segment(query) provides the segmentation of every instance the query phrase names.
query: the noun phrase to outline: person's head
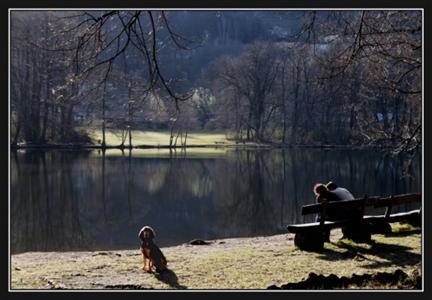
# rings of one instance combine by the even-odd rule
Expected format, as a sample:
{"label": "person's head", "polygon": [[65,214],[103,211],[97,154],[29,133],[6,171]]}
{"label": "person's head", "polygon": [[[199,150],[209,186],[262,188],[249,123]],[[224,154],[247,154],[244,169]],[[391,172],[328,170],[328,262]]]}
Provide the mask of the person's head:
{"label": "person's head", "polygon": [[317,196],[321,195],[328,191],[325,185],[321,183],[318,183],[314,185],[313,190],[314,194]]}
{"label": "person's head", "polygon": [[330,181],[326,184],[327,189],[330,191],[332,191],[336,189],[337,187],[337,186],[334,182]]}

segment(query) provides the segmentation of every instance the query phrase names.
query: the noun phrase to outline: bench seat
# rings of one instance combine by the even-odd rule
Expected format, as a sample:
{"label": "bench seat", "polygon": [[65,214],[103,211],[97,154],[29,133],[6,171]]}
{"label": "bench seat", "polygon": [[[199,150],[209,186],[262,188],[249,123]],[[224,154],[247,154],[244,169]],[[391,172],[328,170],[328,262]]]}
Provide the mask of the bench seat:
{"label": "bench seat", "polygon": [[417,210],[413,210],[406,212],[395,213],[390,215],[387,217],[384,215],[365,215],[363,218],[364,221],[371,222],[397,222],[406,220],[412,217],[420,216],[421,212],[420,209],[415,209]]}
{"label": "bench seat", "polygon": [[300,232],[311,231],[315,230],[319,228],[331,229],[340,227],[351,223],[351,219],[348,219],[344,220],[330,221],[326,221],[321,226],[320,222],[315,222],[299,224],[292,224],[287,226],[288,231],[292,233],[296,233]]}

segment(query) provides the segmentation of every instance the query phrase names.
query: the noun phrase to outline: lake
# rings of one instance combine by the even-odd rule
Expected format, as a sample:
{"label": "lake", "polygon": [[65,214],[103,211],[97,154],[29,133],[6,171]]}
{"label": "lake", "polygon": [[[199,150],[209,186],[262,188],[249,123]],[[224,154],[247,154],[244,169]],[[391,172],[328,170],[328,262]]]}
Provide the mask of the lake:
{"label": "lake", "polygon": [[137,233],[143,225],[151,225],[156,230],[156,243],[161,246],[175,245],[194,239],[212,239],[269,235],[285,232],[286,224],[311,221],[313,216],[301,217],[301,206],[315,201],[312,189],[314,183],[333,181],[339,185],[348,188],[357,198],[366,195],[388,195],[412,192],[421,192],[421,154],[410,161],[404,154],[395,156],[375,150],[345,150],[294,149],[256,150],[210,149],[170,152],[166,150],[136,150],[123,152],[119,150],[55,151],[20,150],[10,153],[10,168],[11,252],[91,250],[139,249]]}

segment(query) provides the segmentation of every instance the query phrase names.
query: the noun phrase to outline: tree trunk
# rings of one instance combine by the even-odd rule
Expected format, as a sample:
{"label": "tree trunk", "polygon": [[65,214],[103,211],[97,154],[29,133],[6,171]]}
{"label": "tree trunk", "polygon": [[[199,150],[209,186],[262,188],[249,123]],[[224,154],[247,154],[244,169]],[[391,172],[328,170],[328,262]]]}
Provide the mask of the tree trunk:
{"label": "tree trunk", "polygon": [[[49,110],[50,94],[51,96],[50,89],[50,73],[48,68],[47,66],[46,79],[46,89],[45,93],[44,106],[43,117],[41,133],[40,140],[45,143],[46,141],[46,136],[47,126],[49,114]],[[46,60],[47,65],[49,64],[48,60],[47,62]]]}
{"label": "tree trunk", "polygon": [[69,103],[66,116],[66,123],[64,135],[63,141],[70,141],[70,136],[73,130],[73,111],[74,105]]}
{"label": "tree trunk", "polygon": [[40,102],[41,91],[42,87],[41,82],[39,59],[37,51],[33,51],[33,74],[32,78],[33,82],[33,87],[31,97],[31,113],[30,111],[31,117],[31,138],[32,142],[39,142],[40,132],[40,108],[41,100]]}
{"label": "tree trunk", "polygon": [[131,95],[131,87],[129,83],[128,90],[128,119],[129,137],[129,147],[131,148],[133,147],[132,142],[132,132],[131,134],[132,120],[133,114],[132,110]]}
{"label": "tree trunk", "polygon": [[281,80],[281,87],[282,91],[281,96],[282,118],[282,135],[281,140],[282,144],[285,144],[286,142],[286,130],[287,132],[286,123],[286,98],[285,100],[286,94],[285,76],[286,68],[286,61],[285,59],[284,64],[282,69]]}
{"label": "tree trunk", "polygon": [[101,145],[103,149],[104,148],[106,147],[106,123],[105,106],[106,88],[106,80],[105,80],[103,89],[102,100],[102,141]]}
{"label": "tree trunk", "polygon": [[299,65],[296,65],[293,69],[293,74],[292,78],[294,93],[294,105],[292,113],[292,117],[291,136],[291,143],[296,145],[297,141],[297,134],[298,116],[299,112],[298,109],[298,105],[299,85],[299,80],[300,70]]}
{"label": "tree trunk", "polygon": [[16,130],[15,129],[15,134],[14,138],[12,142],[12,145],[17,145],[20,132],[21,128],[21,125],[19,121],[17,121]]}

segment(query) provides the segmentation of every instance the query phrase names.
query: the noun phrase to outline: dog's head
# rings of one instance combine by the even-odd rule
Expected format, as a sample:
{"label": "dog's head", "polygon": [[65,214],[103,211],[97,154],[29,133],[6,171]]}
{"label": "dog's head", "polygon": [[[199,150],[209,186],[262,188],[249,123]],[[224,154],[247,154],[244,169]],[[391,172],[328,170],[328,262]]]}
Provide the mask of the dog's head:
{"label": "dog's head", "polygon": [[155,231],[149,226],[144,226],[139,232],[138,236],[141,240],[148,239],[153,239],[155,236]]}

